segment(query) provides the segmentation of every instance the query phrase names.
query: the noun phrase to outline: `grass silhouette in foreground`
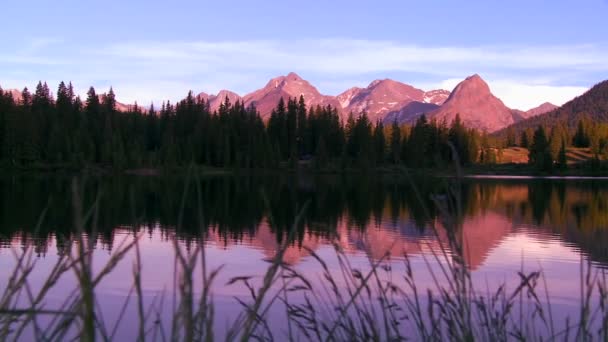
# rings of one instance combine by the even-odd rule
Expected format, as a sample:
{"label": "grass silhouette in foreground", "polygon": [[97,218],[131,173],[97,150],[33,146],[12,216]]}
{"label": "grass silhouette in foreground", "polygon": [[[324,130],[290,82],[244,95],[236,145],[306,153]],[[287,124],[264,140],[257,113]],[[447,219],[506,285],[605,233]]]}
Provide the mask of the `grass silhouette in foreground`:
{"label": "grass silhouette in foreground", "polygon": [[[452,340],[460,341],[553,340],[608,340],[608,289],[604,271],[592,271],[591,264],[581,260],[579,315],[568,319],[565,325],[556,323],[547,284],[541,270],[529,273],[518,272],[519,285],[509,290],[505,283],[495,288],[479,290],[474,285],[464,254],[463,242],[458,235],[462,214],[460,183],[458,176],[447,184],[445,193],[433,197],[449,239],[444,245],[439,238],[440,248],[423,259],[433,280],[432,286],[419,286],[409,255],[404,255],[405,273],[396,274],[390,254],[377,259],[369,258],[369,268],[355,268],[337,243],[333,244],[340,272],[332,272],[324,259],[312,249],[307,250],[320,268],[320,284],[282,261],[285,251],[294,240],[294,235],[307,206],[302,206],[290,232],[271,259],[260,284],[255,285],[249,275],[232,278],[227,285],[245,287],[250,295],[248,299],[236,298],[242,309],[222,338],[226,340],[303,340],[333,341],[374,340],[379,341],[411,339],[429,341]],[[145,303],[142,282],[144,262],[140,253],[140,232],[126,239],[117,247],[105,265],[93,267],[94,235],[98,210],[98,201],[85,211],[81,206],[81,187],[76,179],[72,185],[76,233],[62,250],[43,283],[34,289],[29,278],[37,265],[34,249],[31,245],[19,250],[13,249],[16,265],[0,298],[0,340],[18,340],[30,336],[41,341],[77,340],[86,341],[103,341],[120,340],[118,333],[128,308],[135,308],[138,325],[126,328],[136,330],[139,341],[211,341],[218,338],[213,291],[221,270],[208,268],[204,239],[204,227],[201,227],[201,242],[193,248],[185,249],[176,238],[172,239],[174,258],[173,291],[156,296],[151,303]],[[134,255],[132,287],[114,323],[104,319],[96,294],[96,287],[117,265],[130,261],[129,255]],[[48,309],[45,304],[51,291],[63,276],[75,274],[77,285],[58,308]],[[273,308],[284,310],[287,326],[280,331],[272,328],[268,313]],[[193,174],[185,186],[182,207],[188,191],[196,191],[201,202],[201,186],[197,175]],[[181,229],[183,211],[179,211],[176,231]],[[396,284],[395,277],[402,277],[405,285]],[[37,226],[44,225],[44,211]],[[170,321],[162,319],[168,311]],[[199,209],[199,218],[202,223],[203,212]],[[436,235],[438,228],[431,226]]]}

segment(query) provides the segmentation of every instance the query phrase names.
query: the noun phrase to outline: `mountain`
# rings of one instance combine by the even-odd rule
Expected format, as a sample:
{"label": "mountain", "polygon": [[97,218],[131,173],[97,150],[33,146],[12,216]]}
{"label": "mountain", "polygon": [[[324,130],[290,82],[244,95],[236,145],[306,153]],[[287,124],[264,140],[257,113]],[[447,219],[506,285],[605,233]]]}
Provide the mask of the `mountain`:
{"label": "mountain", "polygon": [[22,92],[16,89],[7,89],[9,90],[5,90],[5,92],[10,92],[12,96],[14,101],[16,102],[20,102],[22,99]]}
{"label": "mountain", "polygon": [[[442,104],[449,95],[449,92],[445,90],[434,90],[427,92],[409,85],[389,79],[371,81],[367,88],[352,88],[337,96],[337,98],[346,113],[352,112],[356,114],[366,111],[372,123],[378,120],[385,121],[387,116],[395,117],[399,116],[398,112],[407,113],[419,111],[422,107],[424,110],[435,109],[438,105]],[[415,105],[409,105],[415,102]]]}
{"label": "mountain", "polygon": [[[264,87],[242,97],[230,90],[221,90],[216,96],[202,92],[196,96],[209,102],[211,111],[217,111],[227,96],[231,103],[241,100],[246,106],[255,105],[263,119],[267,119],[281,97],[285,100],[303,95],[308,107],[330,105],[338,110],[343,120],[351,112],[357,114],[366,111],[371,122],[379,120],[385,123],[391,123],[396,120],[400,123],[411,124],[422,114],[426,114],[430,118],[451,122],[458,113],[464,124],[469,127],[494,132],[514,123],[552,110],[556,107],[548,102],[527,111],[513,110],[505,106],[503,102],[492,94],[486,82],[477,75],[470,76],[456,86],[452,92],[440,89],[427,91],[390,79],[374,80],[366,88],[354,87],[336,96],[323,95],[315,87],[294,72],[287,75],[273,78]],[[132,106],[117,102],[117,110],[126,111]],[[9,90],[17,100],[21,98],[20,92],[16,90]]]}
{"label": "mountain", "polygon": [[338,95],[336,98],[340,104],[341,108],[347,108],[350,104],[353,98],[359,94],[360,92],[364,90],[364,88],[357,87],[353,87]]}
{"label": "mountain", "polygon": [[489,132],[493,132],[512,124],[521,119],[521,115],[505,106],[503,102],[492,94],[488,85],[479,75],[476,74],[467,78],[456,86],[442,106],[428,113],[428,117],[436,119],[439,121],[445,120],[450,124],[458,114],[465,126],[482,130]]}
{"label": "mountain", "polygon": [[324,106],[328,105],[340,109],[340,104],[335,97],[327,96],[320,94],[318,90],[307,81],[296,74],[292,72],[287,75],[274,78],[269,81],[264,88],[255,91],[242,97],[246,106],[255,105],[263,119],[267,119],[272,111],[277,105],[281,96],[286,101],[291,97],[299,97],[303,95],[308,107],[319,105]]}
{"label": "mountain", "polygon": [[[389,79],[377,80],[370,83],[367,88],[359,89],[352,97],[348,103],[344,108],[347,113],[353,112],[354,114],[358,114],[364,111],[367,112],[369,119],[373,122],[384,119],[387,113],[397,110],[409,103],[413,101],[422,101],[424,97],[424,91],[402,83]],[[337,97],[343,96],[343,93]]]}
{"label": "mountain", "polygon": [[208,101],[210,96],[215,96],[213,95],[209,95],[208,93],[202,92],[197,95],[196,96],[197,99],[202,100]]}
{"label": "mountain", "polygon": [[21,91],[17,89],[2,89],[0,86],[0,91],[1,91],[5,94],[10,93],[14,101],[18,103],[20,102],[22,98]]}
{"label": "mountain", "polygon": [[209,102],[210,111],[213,112],[218,110],[221,104],[225,101],[226,97],[228,98],[231,104],[233,104],[237,101],[242,100],[241,96],[231,91],[227,90],[220,90],[217,95],[210,95],[204,92],[200,93],[195,97],[202,99]]}
{"label": "mountain", "polygon": [[539,106],[531,109],[525,112],[527,117],[527,118],[543,114],[551,111],[555,109],[560,108],[552,103],[546,102]]}
{"label": "mountain", "polygon": [[[130,109],[134,107],[134,105],[128,105],[117,101],[116,104],[116,110],[119,112],[126,112],[130,110]],[[145,111],[148,109],[140,107],[141,110]]]}
{"label": "mountain", "polygon": [[[528,128],[536,129],[539,125],[552,126],[563,121],[569,128],[574,129],[582,118],[588,118],[595,122],[599,122],[608,123],[608,79],[597,84],[583,94],[577,97],[558,108],[543,114],[538,115],[516,123],[508,127],[518,133]],[[506,129],[496,132],[497,137],[506,134]]]}

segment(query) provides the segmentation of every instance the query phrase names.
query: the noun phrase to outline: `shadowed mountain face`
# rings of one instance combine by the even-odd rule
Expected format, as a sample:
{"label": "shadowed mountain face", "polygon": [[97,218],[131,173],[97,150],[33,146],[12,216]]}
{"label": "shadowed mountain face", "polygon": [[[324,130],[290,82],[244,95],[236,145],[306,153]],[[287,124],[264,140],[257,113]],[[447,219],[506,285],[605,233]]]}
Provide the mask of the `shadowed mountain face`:
{"label": "shadowed mountain face", "polygon": [[409,103],[399,110],[388,113],[383,120],[384,124],[390,124],[396,121],[400,124],[407,123],[412,123],[423,114],[428,113],[439,108],[441,106],[431,103],[425,103],[417,101],[414,101]]}
{"label": "shadowed mountain face", "polygon": [[336,99],[339,101],[341,108],[347,108],[351,103],[354,97],[360,94],[364,89],[364,88],[357,87],[353,87],[345,91],[337,96]]}
{"label": "shadowed mountain face", "polygon": [[303,96],[306,102],[308,107],[317,105],[324,106],[330,105],[335,108],[341,108],[339,101],[335,97],[327,96],[320,94],[318,90],[307,81],[303,79],[293,72],[286,76],[282,76],[271,79],[264,88],[255,91],[242,97],[246,106],[255,105],[263,119],[268,119],[272,111],[277,105],[281,97],[286,101],[290,98]]}
{"label": "shadowed mountain face", "polygon": [[347,113],[351,112],[356,113],[366,112],[372,122],[384,119],[387,113],[397,110],[413,101],[422,101],[424,97],[424,91],[405,84],[388,79],[373,81],[367,88],[358,90],[345,105],[343,108]]}
{"label": "shadowed mountain face", "polygon": [[381,121],[387,121],[387,116],[394,117],[401,115],[408,115],[424,110],[435,109],[446,100],[450,92],[443,90],[434,90],[426,92],[406,84],[389,79],[375,80],[366,88],[352,88],[337,96],[343,109],[347,113],[357,113],[366,112],[372,122]]}

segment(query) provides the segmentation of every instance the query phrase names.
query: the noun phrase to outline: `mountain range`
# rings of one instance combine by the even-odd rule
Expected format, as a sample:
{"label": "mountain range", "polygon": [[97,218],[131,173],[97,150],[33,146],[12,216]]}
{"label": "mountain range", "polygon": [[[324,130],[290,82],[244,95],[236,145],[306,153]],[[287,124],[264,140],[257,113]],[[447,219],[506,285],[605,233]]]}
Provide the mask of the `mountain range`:
{"label": "mountain range", "polygon": [[411,124],[424,113],[429,119],[446,120],[449,124],[458,114],[465,125],[472,128],[493,132],[525,119],[553,110],[557,107],[549,103],[545,103],[535,108],[525,111],[508,108],[502,101],[492,94],[488,85],[478,74],[468,77],[460,83],[451,91],[440,89],[425,91],[404,83],[389,79],[375,80],[365,88],[353,87],[336,96],[323,95],[309,82],[292,72],[285,76],[281,76],[271,79],[265,86],[242,97],[233,92],[222,90],[216,95],[201,93],[197,96],[209,101],[211,110],[216,110],[226,96],[233,103],[238,100],[244,102],[246,106],[255,105],[264,120],[267,120],[281,97],[285,100],[303,95],[308,106],[331,106],[338,109],[342,120],[346,120],[350,113],[357,115],[365,111],[372,122],[381,121],[388,125],[394,121],[402,124]]}
{"label": "mountain range", "polygon": [[[285,99],[303,96],[308,106],[330,106],[337,108],[342,120],[346,120],[349,114],[358,115],[365,111],[372,122],[383,121],[386,125],[396,121],[401,124],[412,124],[424,113],[429,119],[444,120],[449,124],[458,114],[465,126],[490,132],[494,132],[521,121],[553,110],[557,107],[549,103],[544,103],[538,107],[525,111],[508,108],[500,99],[493,95],[487,83],[478,75],[472,75],[461,82],[451,91],[440,89],[425,91],[404,83],[389,79],[375,80],[365,88],[353,87],[336,96],[323,95],[309,82],[292,72],[287,75],[273,78],[262,88],[242,96],[229,90],[222,90],[216,94],[200,93],[196,97],[208,101],[211,111],[216,111],[227,97],[231,103],[242,101],[246,106],[255,105],[264,120],[268,119],[280,98]],[[118,111],[127,111],[131,106],[117,102]],[[16,99],[20,99],[20,92],[11,89]]]}

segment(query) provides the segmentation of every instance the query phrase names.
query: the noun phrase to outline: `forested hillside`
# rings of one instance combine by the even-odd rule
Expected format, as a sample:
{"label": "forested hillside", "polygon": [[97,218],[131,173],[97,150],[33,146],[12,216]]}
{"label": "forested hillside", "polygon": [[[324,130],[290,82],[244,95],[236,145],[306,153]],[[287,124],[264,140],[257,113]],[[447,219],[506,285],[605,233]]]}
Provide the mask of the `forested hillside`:
{"label": "forested hillside", "polygon": [[91,86],[84,101],[75,95],[71,85],[61,82],[54,99],[46,83],[39,83],[33,95],[25,88],[17,101],[10,91],[0,92],[0,161],[5,167],[39,165],[65,165],[76,167],[91,165],[117,169],[145,167],[200,165],[228,168],[249,168],[256,169],[294,166],[299,162],[312,162],[314,166],[340,168],[349,167],[368,168],[386,165],[406,165],[410,167],[439,167],[451,163],[452,156],[449,143],[454,144],[463,164],[495,162],[494,149],[489,148],[486,136],[464,126],[458,116],[451,124],[429,120],[423,115],[411,126],[401,126],[395,123],[386,127],[380,122],[371,122],[365,112],[352,114],[345,120],[339,119],[338,109],[329,105],[307,107],[304,97],[279,99],[267,122],[263,122],[257,109],[252,105],[245,107],[242,101],[231,102],[226,97],[217,110],[211,111],[209,101],[190,92],[185,99],[175,104],[166,102],[159,108],[150,107],[144,110],[136,105],[130,106],[126,112],[118,111],[115,95],[112,89],[99,96]]}
{"label": "forested hillside", "polygon": [[608,80],[597,84],[581,96],[577,97],[558,108],[554,110],[516,123],[496,133],[496,136],[504,136],[510,131],[519,134],[529,128],[535,129],[540,125],[547,127],[552,127],[561,124],[572,130],[576,129],[580,121],[587,120],[596,123],[608,123]]}

